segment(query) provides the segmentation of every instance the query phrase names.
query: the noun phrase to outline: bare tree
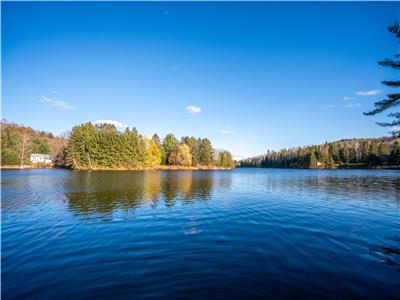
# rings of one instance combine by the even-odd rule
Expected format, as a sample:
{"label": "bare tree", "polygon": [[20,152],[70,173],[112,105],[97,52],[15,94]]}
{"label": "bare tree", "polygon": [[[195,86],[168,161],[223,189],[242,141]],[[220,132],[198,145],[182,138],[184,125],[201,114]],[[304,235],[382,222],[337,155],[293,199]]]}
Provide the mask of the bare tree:
{"label": "bare tree", "polygon": [[16,149],[17,151],[21,162],[20,163],[20,168],[23,168],[24,166],[24,160],[26,155],[28,151],[30,138],[26,133],[23,133],[18,140],[16,144]]}

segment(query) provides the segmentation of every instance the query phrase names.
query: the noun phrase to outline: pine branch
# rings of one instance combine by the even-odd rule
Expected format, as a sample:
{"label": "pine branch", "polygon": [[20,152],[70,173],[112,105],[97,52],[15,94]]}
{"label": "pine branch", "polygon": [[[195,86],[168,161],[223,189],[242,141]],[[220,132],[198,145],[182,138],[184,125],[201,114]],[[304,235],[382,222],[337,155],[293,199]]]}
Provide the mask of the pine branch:
{"label": "pine branch", "polygon": [[400,119],[397,119],[391,122],[377,122],[378,125],[384,127],[390,127],[399,126],[400,124]]}
{"label": "pine branch", "polygon": [[388,27],[389,32],[394,33],[398,39],[399,37],[400,39],[400,22],[398,21],[396,21],[394,25]]}
{"label": "pine branch", "polygon": [[400,67],[400,61],[398,61],[391,59],[385,59],[381,61],[380,60],[379,65],[387,67],[391,67],[397,69],[399,69]]}
{"label": "pine branch", "polygon": [[363,114],[366,115],[374,115],[378,113],[380,113],[392,107],[394,107],[400,104],[400,94],[388,94],[388,99],[386,99],[379,101],[374,104],[375,108],[375,109],[369,112]]}
{"label": "pine branch", "polygon": [[386,85],[390,87],[400,87],[400,81],[382,81],[382,84]]}

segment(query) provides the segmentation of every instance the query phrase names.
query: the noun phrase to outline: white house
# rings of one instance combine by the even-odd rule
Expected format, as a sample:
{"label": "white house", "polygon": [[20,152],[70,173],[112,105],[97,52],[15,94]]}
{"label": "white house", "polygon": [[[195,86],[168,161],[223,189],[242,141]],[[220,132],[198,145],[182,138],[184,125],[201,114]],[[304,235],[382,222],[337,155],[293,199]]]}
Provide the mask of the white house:
{"label": "white house", "polygon": [[48,154],[31,154],[30,158],[30,162],[33,163],[52,163],[52,156]]}

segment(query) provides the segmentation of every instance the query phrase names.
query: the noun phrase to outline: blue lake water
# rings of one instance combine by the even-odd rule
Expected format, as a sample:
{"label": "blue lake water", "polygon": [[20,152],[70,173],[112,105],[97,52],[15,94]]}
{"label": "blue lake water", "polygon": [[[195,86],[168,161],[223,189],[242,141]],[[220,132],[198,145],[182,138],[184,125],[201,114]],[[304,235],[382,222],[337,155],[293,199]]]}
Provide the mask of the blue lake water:
{"label": "blue lake water", "polygon": [[400,296],[400,172],[368,170],[326,170],[238,169],[231,171],[207,171],[83,172],[64,170],[5,170],[1,171],[2,227],[2,299],[106,299],[173,299],[251,299],[260,298],[281,299],[285,298],[310,299],[389,299]]}

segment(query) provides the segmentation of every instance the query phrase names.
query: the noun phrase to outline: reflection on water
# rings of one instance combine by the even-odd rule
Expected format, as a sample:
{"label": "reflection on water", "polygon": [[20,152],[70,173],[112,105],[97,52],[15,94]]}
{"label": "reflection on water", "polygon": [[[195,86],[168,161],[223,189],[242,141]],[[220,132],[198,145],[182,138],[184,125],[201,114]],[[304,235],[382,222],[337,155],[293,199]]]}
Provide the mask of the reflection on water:
{"label": "reflection on water", "polygon": [[203,171],[85,172],[62,170],[24,170],[2,171],[2,299],[100,298],[154,299],[177,298],[204,299],[212,298],[231,299],[253,298],[340,299],[354,298],[371,299],[391,299],[400,294],[400,171],[342,170],[327,171],[307,170],[291,170],[240,169],[232,171]]}
{"label": "reflection on water", "polygon": [[167,207],[173,207],[177,200],[188,203],[194,200],[199,201],[205,201],[210,198],[212,192],[213,184],[222,185],[229,188],[230,177],[220,173],[216,181],[212,172],[197,172],[194,177],[192,171],[172,172],[149,171],[145,172],[121,172],[113,173],[110,177],[110,172],[73,172],[69,179],[65,181],[66,194],[70,208],[77,212],[84,214],[112,212],[115,209],[121,209],[126,210],[135,209],[144,205],[149,204],[154,208],[162,200]]}

